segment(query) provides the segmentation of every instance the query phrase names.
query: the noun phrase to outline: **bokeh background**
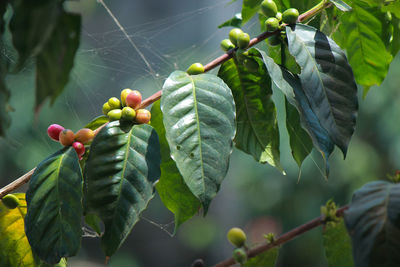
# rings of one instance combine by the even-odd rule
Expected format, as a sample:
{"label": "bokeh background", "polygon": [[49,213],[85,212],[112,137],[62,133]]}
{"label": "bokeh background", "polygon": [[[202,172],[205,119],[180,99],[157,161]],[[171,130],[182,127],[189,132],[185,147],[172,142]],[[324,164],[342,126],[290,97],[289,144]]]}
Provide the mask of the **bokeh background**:
{"label": "bokeh background", "polygon": [[[360,108],[356,131],[345,160],[337,148],[331,157],[331,172],[328,180],[324,178],[322,157],[315,151],[305,160],[300,176],[299,169],[291,157],[286,130],[281,132],[281,160],[287,174],[283,175],[277,170],[269,166],[256,163],[251,156],[235,149],[232,154],[230,168],[218,195],[212,203],[207,217],[196,216],[182,226],[174,237],[169,236],[173,230],[173,216],[163,205],[157,195],[143,214],[142,219],[134,228],[130,236],[111,260],[109,266],[164,266],[189,266],[196,258],[203,258],[207,267],[230,256],[233,248],[226,239],[226,231],[235,225],[245,229],[252,245],[263,242],[262,234],[272,232],[278,235],[319,215],[321,205],[331,198],[340,206],[351,201],[352,192],[368,181],[385,178],[400,167],[400,125],[398,121],[400,110],[400,60],[398,56],[391,65],[388,76],[380,87],[373,87],[363,100],[360,87]],[[101,5],[94,0],[68,2],[68,8],[82,14],[83,22],[80,47],[68,87],[51,107],[46,103],[36,117],[33,111],[34,99],[34,64],[28,65],[20,74],[8,76],[7,83],[12,92],[11,105],[16,109],[12,114],[12,125],[6,138],[0,138],[0,186],[5,185],[31,169],[48,155],[59,149],[59,144],[51,141],[46,134],[47,125],[55,122],[76,131],[101,112],[102,104],[110,97],[119,95],[120,90],[128,87],[140,90],[145,98],[159,90],[168,74],[177,69],[185,70],[192,62],[206,63],[222,53],[219,48],[219,42],[227,36],[229,28],[217,29],[217,26],[240,11],[241,1],[231,3],[227,0],[167,0],[115,0],[106,2],[153,69],[155,73],[150,73],[143,60]],[[327,266],[322,245],[321,229],[315,229],[284,245],[280,251],[277,266]],[[84,238],[79,256],[69,259],[69,266],[89,267],[104,266],[104,257],[97,238]],[[259,23],[255,19],[244,28],[253,36],[259,33]],[[281,109],[281,95],[276,94],[277,107]],[[279,118],[281,129],[285,129],[284,116]],[[14,57],[12,51],[1,51]]]}

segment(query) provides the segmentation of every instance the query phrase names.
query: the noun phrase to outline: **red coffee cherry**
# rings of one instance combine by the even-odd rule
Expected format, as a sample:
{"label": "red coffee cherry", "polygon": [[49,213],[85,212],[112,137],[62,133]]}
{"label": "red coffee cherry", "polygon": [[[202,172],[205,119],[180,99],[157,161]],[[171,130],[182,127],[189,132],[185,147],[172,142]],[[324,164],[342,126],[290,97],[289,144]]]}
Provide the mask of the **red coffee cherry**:
{"label": "red coffee cherry", "polygon": [[72,146],[75,150],[78,155],[79,158],[81,159],[81,158],[84,154],[85,153],[85,149],[84,145],[80,142],[74,142],[72,145]]}
{"label": "red coffee cherry", "polygon": [[126,96],[126,105],[131,108],[136,109],[140,106],[142,100],[142,96],[140,92],[136,90],[135,90],[131,92]]}
{"label": "red coffee cherry", "polygon": [[53,124],[49,126],[47,130],[47,133],[50,138],[56,141],[59,141],[59,136],[60,132],[64,130],[64,127],[60,126],[62,125],[55,124]]}

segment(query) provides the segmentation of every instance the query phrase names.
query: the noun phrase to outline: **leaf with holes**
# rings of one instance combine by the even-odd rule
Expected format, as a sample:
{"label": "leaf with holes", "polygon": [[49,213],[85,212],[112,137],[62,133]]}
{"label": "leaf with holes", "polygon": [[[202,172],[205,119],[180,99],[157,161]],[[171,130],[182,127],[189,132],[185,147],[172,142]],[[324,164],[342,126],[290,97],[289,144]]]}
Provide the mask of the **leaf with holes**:
{"label": "leaf with holes", "polygon": [[190,190],[184,181],[175,163],[171,157],[168,143],[165,134],[165,129],[163,123],[163,117],[160,106],[160,101],[158,101],[153,104],[151,111],[152,117],[151,124],[157,132],[160,140],[161,158],[161,176],[156,186],[156,188],[164,205],[175,215],[175,228],[174,232],[176,232],[177,228],[184,222],[191,218],[193,215],[197,213],[200,207],[200,203]]}
{"label": "leaf with holes", "polygon": [[295,57],[302,70],[299,75],[303,90],[312,110],[318,119],[322,126],[327,132],[332,140],[342,151],[345,157],[347,150],[348,144],[354,131],[358,107],[357,92],[357,88],[350,65],[348,63],[345,54],[335,42],[318,30],[309,26],[298,24],[292,28],[286,27],[290,53]]}
{"label": "leaf with holes", "polygon": [[274,248],[259,254],[256,256],[250,259],[244,264],[241,266],[246,267],[261,267],[259,266],[268,267],[274,267],[278,257],[279,249],[278,247],[274,247]]}
{"label": "leaf with holes", "polygon": [[346,230],[345,224],[343,219],[340,219],[340,222],[334,223],[328,223],[324,226],[323,233],[323,244],[325,251],[326,258],[330,267],[340,266],[341,267],[353,267],[354,265],[352,255],[351,240]]}
{"label": "leaf with holes", "polygon": [[82,175],[78,160],[77,152],[71,147],[66,147],[53,154],[40,163],[33,174],[29,184],[29,188],[26,194],[26,198],[28,211],[25,218],[25,229],[27,237],[34,253],[41,259],[51,264],[56,264],[64,257],[75,256],[79,250],[82,232],[81,228],[82,206]]}
{"label": "leaf with holes", "polygon": [[189,76],[185,71],[174,71],[164,83],[161,100],[161,109],[163,113],[163,121],[166,132],[166,137],[170,147],[171,154],[184,180],[191,191],[201,202],[206,213],[210,203],[218,191],[221,183],[227,173],[230,155],[232,151],[232,142],[235,135],[235,104],[229,87],[217,76],[209,74],[204,74]]}
{"label": "leaf with holes", "polygon": [[218,74],[231,89],[235,101],[237,118],[236,117],[237,131],[234,141],[235,146],[254,157],[256,161],[263,163],[267,163],[282,170],[280,163],[279,140],[279,133],[277,123],[275,106],[272,100],[271,80],[257,50],[249,49],[249,55],[246,60],[252,60],[257,68],[253,70],[248,69],[236,59],[232,59],[224,63],[220,68]]}
{"label": "leaf with holes", "polygon": [[352,202],[344,217],[347,229],[352,240],[353,256],[355,262],[355,266],[400,266],[400,184],[395,184],[383,181],[375,181],[367,184],[353,194]]}
{"label": "leaf with holes", "polygon": [[146,124],[137,125],[123,124],[116,121],[108,124],[97,134],[91,145],[91,150],[85,166],[86,187],[85,194],[85,204],[87,213],[96,215],[103,221],[105,228],[104,234],[101,238],[103,250],[107,256],[113,255],[127,237],[138,220],[141,213],[147,206],[149,202],[153,197],[153,184],[160,176],[160,150],[157,133],[151,126]]}

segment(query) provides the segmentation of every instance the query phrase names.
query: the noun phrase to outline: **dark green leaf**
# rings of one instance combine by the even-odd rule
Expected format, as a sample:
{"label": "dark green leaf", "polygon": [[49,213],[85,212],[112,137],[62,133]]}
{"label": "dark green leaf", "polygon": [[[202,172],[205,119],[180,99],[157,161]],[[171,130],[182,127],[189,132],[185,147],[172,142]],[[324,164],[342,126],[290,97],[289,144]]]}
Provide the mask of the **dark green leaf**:
{"label": "dark green leaf", "polygon": [[[275,106],[271,98],[272,93],[271,86],[271,81],[267,71],[261,59],[255,56],[250,56],[247,58],[256,62],[257,69],[251,71],[241,64],[236,59],[232,59],[224,63],[221,67],[218,74],[231,89],[235,101],[236,109],[236,116],[237,132],[234,140],[236,147],[253,156],[257,162],[268,163],[273,166],[275,166],[281,170],[279,146],[279,133],[276,118],[276,111]],[[251,49],[248,53],[259,54],[257,50]]]}
{"label": "dark green leaf", "polygon": [[151,126],[146,124],[136,125],[124,125],[116,121],[108,124],[98,133],[92,143],[90,153],[85,166],[86,187],[85,198],[87,214],[94,213],[104,222],[105,231],[102,237],[102,247],[107,257],[113,255],[129,234],[135,224],[139,219],[140,214],[147,206],[153,195],[153,182],[160,177],[160,149],[157,134]]}
{"label": "dark green leaf", "polygon": [[23,65],[30,56],[35,56],[42,50],[44,45],[47,41],[56,26],[58,16],[61,14],[62,8],[62,2],[57,0],[26,1],[24,0],[15,0],[10,2],[14,12],[9,25],[12,36],[13,44],[17,51],[18,51],[19,57],[17,69],[21,69]]}
{"label": "dark green leaf", "polygon": [[95,118],[84,127],[84,128],[88,128],[92,130],[95,130],[105,124],[109,122],[109,118],[107,116],[103,115],[102,115]]}
{"label": "dark green leaf", "polygon": [[72,146],[61,150],[50,156],[39,164],[31,178],[26,196],[28,211],[25,218],[25,231],[33,251],[41,259],[51,264],[56,264],[64,257],[74,256],[79,251],[82,231],[81,228],[82,206],[82,175],[78,160],[78,156]]}
{"label": "dark green leaf", "polygon": [[90,227],[100,236],[102,234],[101,227],[101,220],[97,215],[93,214],[89,214],[85,215],[85,223]]}
{"label": "dark green leaf", "polygon": [[400,184],[394,184],[383,181],[375,181],[367,184],[354,193],[350,207],[345,213],[345,223],[350,236],[352,240],[353,254],[355,265],[360,267],[391,266],[400,266]]}
{"label": "dark green leaf", "polygon": [[237,13],[233,18],[225,22],[218,26],[218,28],[228,27],[230,26],[234,27],[239,28],[242,26],[242,17],[241,13]]}
{"label": "dark green leaf", "polygon": [[327,223],[323,231],[323,243],[327,260],[330,267],[350,267],[354,266],[352,255],[351,240],[346,230],[343,219],[340,219],[340,222],[336,223]]}
{"label": "dark green leaf", "polygon": [[8,3],[8,1],[3,1],[1,2],[0,3],[0,34],[4,34],[3,33],[5,29],[5,24],[4,15],[7,9]]}
{"label": "dark green leaf", "polygon": [[242,267],[274,267],[277,259],[278,257],[279,248],[275,247],[271,249],[258,255],[257,256],[250,259],[244,264],[243,263]]}
{"label": "dark green leaf", "polygon": [[399,51],[400,49],[400,19],[396,18],[393,18],[393,23],[392,21],[393,27],[393,31],[392,35],[393,39],[392,39],[390,47],[390,51],[393,57],[395,57]]}
{"label": "dark green leaf", "polygon": [[351,11],[352,8],[347,4],[344,1],[340,0],[330,0],[330,2],[332,2],[336,7],[342,11],[346,12]]}
{"label": "dark green leaf", "polygon": [[158,101],[153,104],[151,111],[152,117],[151,124],[157,132],[160,140],[161,158],[161,176],[156,186],[156,188],[164,205],[175,215],[175,232],[181,224],[192,217],[200,209],[200,203],[190,190],[184,181],[175,163],[171,157],[168,143],[165,134],[165,129],[163,123],[163,118],[160,106],[160,101]]}
{"label": "dark green leaf", "polygon": [[242,16],[243,24],[247,23],[258,11],[263,0],[243,0],[242,10],[241,14]]}
{"label": "dark green leaf", "polygon": [[70,14],[63,12],[59,17],[57,21],[56,29],[50,36],[43,49],[37,56],[36,77],[36,107],[40,106],[48,96],[51,100],[51,104],[53,104],[55,100],[61,93],[68,82],[70,72],[73,66],[75,54],[79,46],[81,21],[80,15]]}
{"label": "dark green leaf", "polygon": [[320,122],[322,127],[328,132],[329,136],[342,151],[344,155],[346,155],[348,144],[354,131],[358,107],[357,92],[357,87],[353,75],[352,70],[347,61],[345,54],[336,44],[336,43],[321,32],[309,26],[298,24],[293,29],[286,27],[289,45],[289,50],[303,70],[299,76],[303,89],[312,110]]}
{"label": "dark green leaf", "polygon": [[161,101],[161,107],[163,114],[163,121],[166,131],[166,135],[171,151],[171,156],[175,161],[179,170],[192,193],[200,200],[206,213],[210,203],[218,191],[221,183],[225,176],[228,168],[229,158],[232,151],[232,141],[235,135],[235,106],[231,91],[221,79],[213,75],[205,74],[190,76],[184,71],[174,71],[164,83]]}
{"label": "dark green leaf", "polygon": [[8,113],[10,110],[8,102],[10,95],[10,93],[6,86],[4,74],[4,69],[0,67],[0,136],[4,136],[5,134],[6,129],[10,126],[11,122],[11,119]]}

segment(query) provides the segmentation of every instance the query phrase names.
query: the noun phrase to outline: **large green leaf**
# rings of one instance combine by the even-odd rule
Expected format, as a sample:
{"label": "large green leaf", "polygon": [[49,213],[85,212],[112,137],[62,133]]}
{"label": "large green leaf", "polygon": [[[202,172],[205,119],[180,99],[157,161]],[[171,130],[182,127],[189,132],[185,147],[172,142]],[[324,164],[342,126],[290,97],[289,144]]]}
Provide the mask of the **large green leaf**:
{"label": "large green leaf", "polygon": [[330,267],[350,267],[354,266],[352,255],[351,240],[346,230],[343,219],[340,219],[340,222],[336,223],[328,223],[324,226],[323,235],[323,243],[327,260]]}
{"label": "large green leaf", "polygon": [[85,126],[84,128],[88,128],[92,130],[96,130],[96,129],[109,122],[109,120],[108,116],[102,115],[95,118],[90,122],[86,125]]}
{"label": "large green leaf", "polygon": [[279,247],[275,247],[258,255],[257,256],[250,259],[244,264],[243,263],[242,267],[274,267],[277,259],[278,257]]}
{"label": "large green leaf", "polygon": [[371,9],[360,1],[353,1],[352,5],[352,11],[346,13],[339,17],[340,21],[340,25],[339,29],[334,36],[335,40],[339,41],[340,46],[346,49],[350,65],[352,66],[357,83],[364,86],[365,90],[374,85],[380,85],[386,76],[392,57],[386,49],[383,39],[383,26],[381,21],[374,14],[375,9]]}
{"label": "large green leaf", "polygon": [[[224,63],[220,68],[218,74],[231,89],[235,101],[236,109],[236,116],[237,132],[234,140],[236,147],[253,156],[257,162],[268,163],[281,169],[280,163],[279,140],[279,134],[276,117],[276,109],[271,97],[272,93],[271,86],[271,81],[267,70],[264,65],[262,60],[256,56],[249,56],[246,60],[252,60],[257,68],[251,71],[241,64],[236,59],[232,59]],[[248,53],[259,55],[258,50],[252,49]]]}
{"label": "large green leaf", "polygon": [[160,106],[160,101],[158,101],[153,104],[151,111],[152,117],[151,124],[157,132],[160,140],[161,160],[161,176],[156,186],[156,188],[164,205],[175,215],[175,232],[181,224],[192,217],[200,209],[200,203],[190,190],[184,181],[175,163],[171,157],[168,143],[165,134],[165,129],[163,123],[163,117]]}
{"label": "large green leaf", "polygon": [[345,213],[345,223],[350,236],[352,240],[353,254],[355,265],[361,267],[390,266],[400,266],[400,184],[394,184],[383,181],[375,181],[367,184],[354,193],[349,209]]}
{"label": "large green leaf", "polygon": [[102,237],[102,247],[107,257],[113,255],[127,237],[135,224],[139,219],[140,214],[147,206],[149,202],[153,197],[153,182],[160,177],[160,149],[157,134],[151,126],[146,124],[138,125],[124,125],[116,121],[108,124],[98,133],[92,143],[90,153],[85,166],[85,202],[87,214],[94,213],[104,222],[105,231]]}
{"label": "large green leaf", "polygon": [[44,46],[42,51],[37,55],[36,78],[36,107],[42,104],[47,97],[50,97],[53,104],[58,95],[59,96],[68,82],[69,78],[69,75],[74,63],[75,54],[79,46],[81,22],[81,18],[80,15],[70,14],[63,12],[59,17],[57,21],[56,28],[53,32]]}
{"label": "large green leaf", "polygon": [[62,1],[58,0],[24,1],[26,0],[15,0],[10,2],[13,8],[13,15],[10,21],[10,30],[12,34],[12,40],[14,46],[18,52],[19,56],[18,65],[17,67],[19,70],[30,56],[36,56],[41,50],[55,28],[58,16],[61,14],[62,8]]}
{"label": "large green leaf", "polygon": [[192,193],[201,201],[205,212],[207,212],[210,203],[218,191],[221,183],[225,176],[228,169],[229,159],[232,149],[232,141],[235,135],[235,105],[231,91],[225,83],[215,75],[203,74],[191,76],[182,71],[174,71],[164,83],[161,100],[161,106],[166,135],[171,151],[171,156],[175,161],[179,170]]}
{"label": "large green leaf", "polygon": [[33,252],[43,260],[51,264],[56,264],[64,257],[74,256],[79,251],[82,231],[81,228],[82,206],[82,175],[76,152],[71,146],[60,150],[47,158],[38,165],[31,178],[26,196],[28,211],[25,218],[25,227],[26,235],[32,248]]}
{"label": "large green leaf", "polygon": [[242,10],[241,15],[242,13],[242,20],[243,24],[244,24],[250,20],[258,11],[263,0],[243,0]]}
{"label": "large green leaf", "polygon": [[358,106],[357,93],[357,88],[350,65],[348,63],[344,53],[336,43],[324,34],[316,29],[309,26],[298,24],[292,28],[286,27],[289,46],[289,50],[296,59],[302,70],[299,76],[303,90],[312,110],[317,117],[323,128],[328,132],[329,136],[342,151],[344,155],[346,155],[348,144],[354,131],[356,120]]}
{"label": "large green leaf", "polygon": [[388,2],[382,7],[382,11],[385,12],[389,12],[393,13],[396,17],[400,19],[400,2],[398,1],[391,1],[393,2]]}

